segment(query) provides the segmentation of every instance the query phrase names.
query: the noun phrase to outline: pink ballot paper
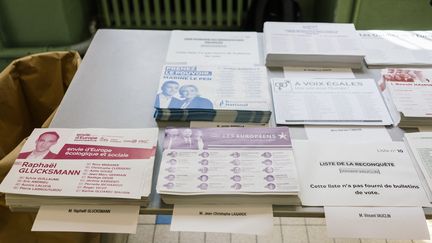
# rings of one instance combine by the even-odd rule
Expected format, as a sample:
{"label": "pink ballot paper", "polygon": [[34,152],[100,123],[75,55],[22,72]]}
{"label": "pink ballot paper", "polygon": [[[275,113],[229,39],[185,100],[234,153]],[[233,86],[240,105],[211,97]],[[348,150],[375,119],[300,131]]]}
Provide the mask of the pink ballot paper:
{"label": "pink ballot paper", "polygon": [[137,199],[150,195],[155,152],[157,144],[158,128],[138,129],[76,129],[48,128],[46,129],[35,129],[28,139],[12,168],[0,186],[0,191],[5,193],[47,196],[88,197],[98,197]]}

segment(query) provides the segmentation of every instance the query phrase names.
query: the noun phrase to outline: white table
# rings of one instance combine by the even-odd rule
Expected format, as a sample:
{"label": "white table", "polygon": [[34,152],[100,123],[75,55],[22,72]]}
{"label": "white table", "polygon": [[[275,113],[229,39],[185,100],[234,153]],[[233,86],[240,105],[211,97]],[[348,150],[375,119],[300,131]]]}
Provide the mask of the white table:
{"label": "white table", "polygon": [[[158,126],[153,117],[154,110],[153,105],[159,82],[160,73],[165,60],[170,35],[170,31],[130,30],[99,30],[96,34],[52,122],[50,127],[63,128],[142,128]],[[172,205],[167,205],[161,202],[159,195],[154,191],[161,158],[161,146],[158,146],[153,179],[152,199],[149,207],[140,209],[142,214],[172,214]],[[274,216],[299,217],[324,217],[323,207],[281,206],[274,206]],[[364,68],[360,70],[354,70],[356,77],[361,78],[378,78],[380,70],[371,70]],[[305,138],[304,128],[294,126],[291,130],[291,136],[298,139]],[[401,140],[403,132],[398,128],[392,128],[388,130],[394,140]],[[283,77],[282,68],[274,68],[269,70],[269,77]],[[188,126],[188,122],[170,122],[158,125],[162,126]],[[432,210],[426,209],[425,213],[428,218],[432,218]],[[163,129],[160,128],[159,141],[163,140]],[[260,33],[260,45],[263,39]]]}

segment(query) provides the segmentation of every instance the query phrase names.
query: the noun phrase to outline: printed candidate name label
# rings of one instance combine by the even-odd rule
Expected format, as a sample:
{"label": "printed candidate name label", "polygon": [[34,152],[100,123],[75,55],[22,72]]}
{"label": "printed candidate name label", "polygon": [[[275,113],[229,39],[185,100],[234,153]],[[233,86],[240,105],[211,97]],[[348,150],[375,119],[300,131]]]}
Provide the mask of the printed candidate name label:
{"label": "printed candidate name label", "polygon": [[272,205],[253,205],[231,204],[205,205],[175,204],[171,226],[172,231],[212,232],[225,232],[251,234],[268,234],[272,231],[273,225],[273,216]]}
{"label": "printed candidate name label", "polygon": [[40,208],[32,228],[32,231],[48,231],[79,232],[115,233],[135,233],[137,226],[140,206],[136,205],[53,205],[43,205]]}
{"label": "printed candidate name label", "polygon": [[425,240],[430,238],[423,209],[420,207],[324,207],[325,213],[327,231],[329,237],[354,238],[364,238],[406,240]]}

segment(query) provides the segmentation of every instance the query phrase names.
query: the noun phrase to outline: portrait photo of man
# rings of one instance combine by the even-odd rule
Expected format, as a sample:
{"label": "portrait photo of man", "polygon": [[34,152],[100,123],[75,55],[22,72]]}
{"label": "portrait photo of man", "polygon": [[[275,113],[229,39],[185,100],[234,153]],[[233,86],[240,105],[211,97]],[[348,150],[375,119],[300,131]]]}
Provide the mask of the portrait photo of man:
{"label": "portrait photo of man", "polygon": [[203,152],[198,155],[204,158],[206,158],[210,156],[211,155],[207,152]]}
{"label": "portrait photo of man", "polygon": [[[177,156],[177,152],[176,151],[172,151],[167,154],[167,155],[171,157],[176,157]],[[170,146],[167,148],[172,148]],[[171,138],[170,139],[171,141]]]}
{"label": "portrait photo of man", "polygon": [[236,174],[240,173],[241,172],[241,168],[239,167],[235,167],[231,169],[232,172]]}
{"label": "portrait photo of man", "polygon": [[183,129],[178,137],[175,142],[176,144],[172,146],[173,148],[180,149],[198,149],[198,142],[196,138],[196,137],[193,136],[193,132],[192,129]]}
{"label": "portrait photo of man", "polygon": [[[180,130],[172,128],[174,129],[168,129],[166,132],[166,137],[164,141],[164,145],[165,149],[172,149],[175,145],[179,137],[179,131]],[[167,154],[167,155],[174,158],[175,157],[177,156],[177,152],[176,151],[172,151]]]}
{"label": "portrait photo of man", "polygon": [[235,159],[230,162],[230,163],[236,166],[239,166],[240,164],[240,160],[236,159]]}
{"label": "portrait photo of man", "polygon": [[165,170],[171,173],[173,173],[177,170],[176,169],[175,167],[170,167],[166,169]]}
{"label": "portrait photo of man", "polygon": [[202,190],[207,190],[208,188],[208,184],[206,183],[200,183],[202,184],[198,185],[198,188]]}
{"label": "portrait photo of man", "polygon": [[275,180],[275,179],[273,175],[267,175],[264,179],[269,182],[271,182]]}
{"label": "portrait photo of man", "polygon": [[265,160],[261,162],[263,163],[263,164],[267,166],[273,165],[272,164],[272,160],[268,159]]}
{"label": "portrait photo of man", "polygon": [[178,108],[182,105],[182,101],[174,96],[178,93],[179,88],[179,84],[175,81],[166,81],[162,84],[161,91],[161,92],[157,94],[155,103],[155,107],[160,108]]}
{"label": "portrait photo of man", "polygon": [[197,130],[193,130],[189,128],[184,128],[180,129],[168,129],[167,132],[166,138],[164,142],[164,147],[167,149],[192,149],[194,150],[203,149],[204,145],[204,144],[201,131]]}
{"label": "portrait photo of man", "polygon": [[271,167],[266,167],[263,171],[267,173],[273,173],[274,171],[275,170]]}
{"label": "portrait photo of man", "polygon": [[264,187],[270,190],[275,190],[276,186],[275,184],[271,183],[268,184]]}
{"label": "portrait photo of man", "polygon": [[48,131],[50,132],[45,132],[41,134],[35,142],[35,147],[32,151],[24,152],[20,153],[18,157],[20,159],[55,159],[55,158],[57,154],[50,151],[50,148],[57,143],[57,142],[60,137],[57,132],[52,131]]}
{"label": "portrait photo of man", "polygon": [[269,152],[263,152],[265,153],[261,154],[262,157],[267,158],[271,158],[272,156],[273,155]]}
{"label": "portrait photo of man", "polygon": [[229,155],[235,158],[239,158],[240,157],[240,153],[239,152],[236,152],[232,153]]}
{"label": "portrait photo of man", "polygon": [[239,183],[236,183],[234,184],[230,187],[236,190],[240,190],[242,187],[243,186]]}
{"label": "portrait photo of man", "polygon": [[165,162],[171,165],[176,165],[177,164],[177,160],[175,159],[172,159],[168,160]]}
{"label": "portrait photo of man", "polygon": [[208,181],[209,177],[206,175],[202,175],[198,177],[199,180],[204,182]]}
{"label": "portrait photo of man", "polygon": [[203,167],[197,170],[202,173],[207,173],[208,171],[208,167]]}
{"label": "portrait photo of man", "polygon": [[170,182],[169,183],[162,185],[168,189],[173,189],[175,185],[173,184],[175,183]]}
{"label": "portrait photo of man", "polygon": [[209,163],[210,162],[206,159],[203,159],[198,162],[198,163],[204,166],[208,165]]}
{"label": "portrait photo of man", "polygon": [[175,175],[171,174],[170,174],[164,178],[167,179],[165,180],[171,181],[175,180]]}

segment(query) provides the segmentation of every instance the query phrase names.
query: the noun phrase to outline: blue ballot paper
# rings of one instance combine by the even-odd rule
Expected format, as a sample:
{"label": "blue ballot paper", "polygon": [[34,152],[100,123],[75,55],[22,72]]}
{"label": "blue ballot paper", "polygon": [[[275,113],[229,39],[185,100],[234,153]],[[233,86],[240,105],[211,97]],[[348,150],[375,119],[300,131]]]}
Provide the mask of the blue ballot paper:
{"label": "blue ballot paper", "polygon": [[158,120],[199,121],[217,121],[240,122],[268,122],[271,114],[270,98],[265,67],[249,66],[200,66],[178,65],[165,65],[162,71],[159,88],[154,103],[155,111],[154,118]]}

